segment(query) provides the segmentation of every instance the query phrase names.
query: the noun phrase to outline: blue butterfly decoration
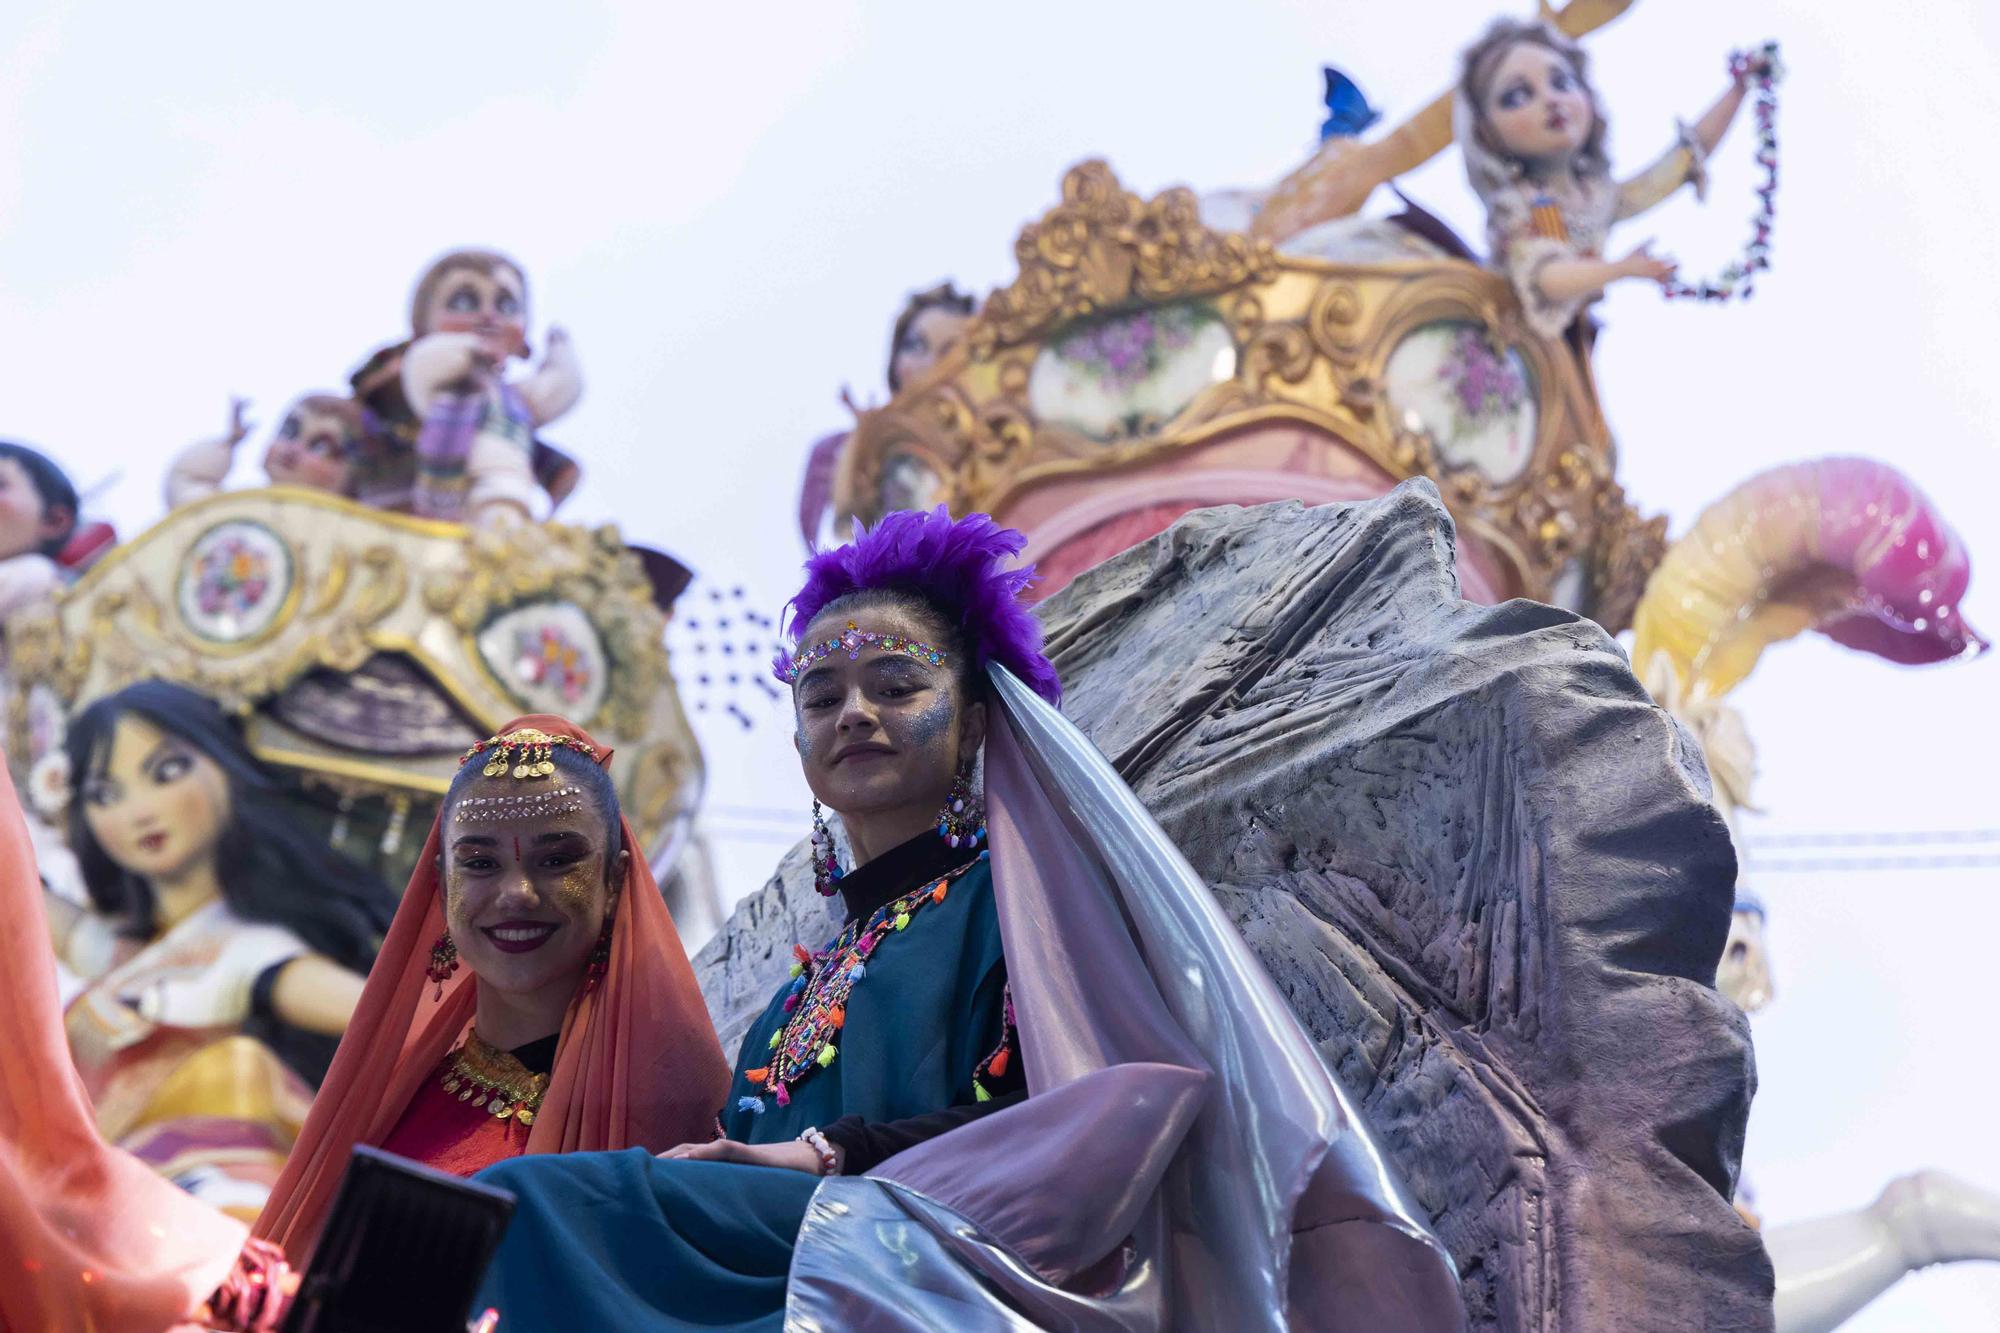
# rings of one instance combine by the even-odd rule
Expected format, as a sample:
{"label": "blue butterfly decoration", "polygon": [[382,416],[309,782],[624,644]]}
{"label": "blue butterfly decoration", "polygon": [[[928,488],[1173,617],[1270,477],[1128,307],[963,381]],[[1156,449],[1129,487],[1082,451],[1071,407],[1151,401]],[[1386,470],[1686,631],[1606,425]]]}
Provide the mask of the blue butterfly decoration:
{"label": "blue butterfly decoration", "polygon": [[1357,136],[1381,118],[1381,112],[1370,105],[1359,87],[1346,75],[1332,66],[1324,66],[1325,87],[1324,104],[1328,113],[1320,132],[1322,142],[1332,138]]}

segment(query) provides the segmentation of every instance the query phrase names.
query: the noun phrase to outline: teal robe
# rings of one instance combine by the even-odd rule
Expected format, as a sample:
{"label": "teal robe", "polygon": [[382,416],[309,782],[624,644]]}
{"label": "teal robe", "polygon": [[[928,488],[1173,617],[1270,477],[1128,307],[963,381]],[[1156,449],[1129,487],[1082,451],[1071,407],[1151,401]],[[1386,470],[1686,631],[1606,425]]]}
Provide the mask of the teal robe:
{"label": "teal robe", "polygon": [[[579,1328],[658,1331],[781,1329],[792,1247],[818,1178],[801,1172],[733,1163],[659,1160],[640,1148],[616,1152],[523,1156],[486,1169],[477,1178],[516,1195],[516,1210],[472,1311],[498,1307],[506,1333]],[[921,907],[907,928],[882,939],[849,997],[835,1061],[800,1080],[783,1109],[766,1099],[761,1115],[740,1109],[738,1099],[759,1090],[743,1073],[770,1065],[770,1035],[783,1023],[787,983],[745,1035],[722,1124],[728,1137],[749,1143],[780,1143],[849,1115],[871,1122],[903,1120],[974,1102],[973,1072],[1002,1040],[1006,978],[989,866],[983,859],[951,884],[944,900]],[[903,872],[905,884],[856,884],[878,868],[874,862],[842,882],[851,904],[861,889],[880,899],[901,895],[937,876],[937,852],[907,843],[880,858],[882,871]]]}

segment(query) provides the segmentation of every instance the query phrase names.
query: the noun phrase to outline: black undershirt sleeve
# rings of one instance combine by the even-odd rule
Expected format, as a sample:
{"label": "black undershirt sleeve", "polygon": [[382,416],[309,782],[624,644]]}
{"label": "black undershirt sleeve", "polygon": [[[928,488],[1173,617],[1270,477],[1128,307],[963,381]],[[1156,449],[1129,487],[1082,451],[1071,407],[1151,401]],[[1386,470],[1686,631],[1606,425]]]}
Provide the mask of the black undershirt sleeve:
{"label": "black undershirt sleeve", "polygon": [[858,1116],[844,1116],[821,1128],[823,1135],[843,1152],[843,1174],[862,1174],[893,1155],[984,1116],[1021,1102],[1028,1095],[1024,1086],[1008,1092],[997,1094],[987,1101],[957,1105],[929,1114],[890,1121],[869,1123]]}

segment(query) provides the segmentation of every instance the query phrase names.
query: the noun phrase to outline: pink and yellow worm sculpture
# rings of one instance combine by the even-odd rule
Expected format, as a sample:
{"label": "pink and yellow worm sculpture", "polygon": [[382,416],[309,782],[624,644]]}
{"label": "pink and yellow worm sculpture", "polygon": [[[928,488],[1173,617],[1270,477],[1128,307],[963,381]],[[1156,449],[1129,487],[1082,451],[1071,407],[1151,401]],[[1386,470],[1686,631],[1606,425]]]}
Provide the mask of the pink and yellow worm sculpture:
{"label": "pink and yellow worm sculpture", "polygon": [[1702,513],[1691,530],[1671,548],[1649,582],[1634,615],[1633,663],[1647,674],[1661,653],[1671,662],[1687,697],[1719,698],[1746,677],[1766,647],[1812,628],[1846,646],[1907,665],[1935,663],[1982,652],[1989,644],[1966,623],[1959,608],[1970,578],[1970,557],[1962,541],[1916,484],[1887,464],[1860,458],[1832,458],[1777,467],[1751,478]]}

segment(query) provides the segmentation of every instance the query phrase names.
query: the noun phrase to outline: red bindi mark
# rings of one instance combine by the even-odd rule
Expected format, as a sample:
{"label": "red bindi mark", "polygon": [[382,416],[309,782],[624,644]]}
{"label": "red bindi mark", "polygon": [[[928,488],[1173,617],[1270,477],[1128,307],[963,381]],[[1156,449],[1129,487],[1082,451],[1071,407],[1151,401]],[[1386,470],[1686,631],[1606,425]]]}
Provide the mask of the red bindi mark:
{"label": "red bindi mark", "polygon": [[518,863],[521,858],[521,849],[518,834],[513,839],[514,854]]}

